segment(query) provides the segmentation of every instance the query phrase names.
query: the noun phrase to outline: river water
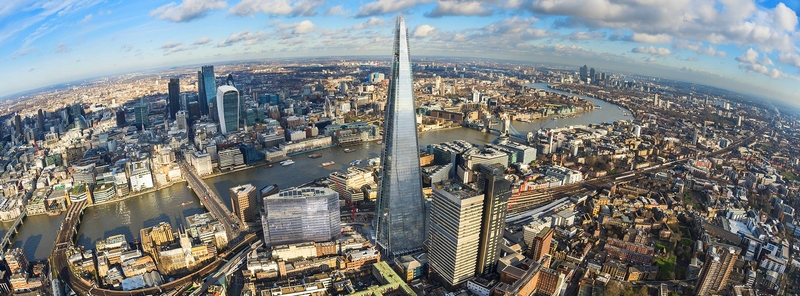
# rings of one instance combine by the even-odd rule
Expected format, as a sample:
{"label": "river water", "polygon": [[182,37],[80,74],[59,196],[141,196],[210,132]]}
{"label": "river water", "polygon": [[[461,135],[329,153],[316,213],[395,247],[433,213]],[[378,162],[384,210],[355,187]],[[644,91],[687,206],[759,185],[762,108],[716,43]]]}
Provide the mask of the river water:
{"label": "river water", "polygon": [[[116,203],[96,206],[87,209],[80,227],[78,244],[93,249],[97,240],[116,234],[125,234],[129,241],[139,240],[139,229],[153,226],[161,222],[169,222],[175,227],[184,221],[183,217],[204,212],[195,195],[182,183],[156,192]],[[277,165],[272,168],[259,167],[223,175],[205,180],[230,208],[229,188],[242,184],[250,183],[259,188],[275,183],[282,189],[300,185],[328,175],[333,171],[344,170],[350,162],[356,159],[366,159],[380,156],[381,145],[372,142],[350,148],[357,150],[351,153],[345,153],[341,147],[333,147],[314,152],[321,154],[322,158],[310,159],[305,153],[294,157],[295,164],[285,167]],[[15,238],[12,247],[22,247],[29,259],[45,259],[50,255],[55,237],[63,216],[50,217],[45,215],[27,217],[19,233]],[[514,121],[513,125],[516,130],[523,133],[539,129],[541,125],[546,124],[546,128],[562,127],[572,125],[583,125],[628,119],[617,106],[600,100],[579,96],[592,102],[602,108],[573,117],[563,118],[551,122],[548,118],[527,123]],[[455,140],[462,140],[481,145],[496,139],[496,135],[466,128],[458,128],[446,130],[427,132],[419,136],[419,146]],[[547,88],[547,83],[538,83],[527,86],[542,89]],[[322,168],[320,164],[327,161],[335,161],[334,165]],[[10,227],[9,223],[0,224],[2,234]]]}

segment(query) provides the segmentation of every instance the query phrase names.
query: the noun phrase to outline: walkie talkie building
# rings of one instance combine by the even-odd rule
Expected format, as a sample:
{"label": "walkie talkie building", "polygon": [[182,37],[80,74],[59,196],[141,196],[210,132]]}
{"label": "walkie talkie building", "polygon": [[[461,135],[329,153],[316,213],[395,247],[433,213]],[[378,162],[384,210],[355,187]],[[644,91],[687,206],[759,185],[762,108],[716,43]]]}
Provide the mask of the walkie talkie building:
{"label": "walkie talkie building", "polygon": [[408,44],[408,35],[403,16],[397,18],[395,31],[393,63],[390,78],[384,126],[383,148],[381,154],[381,163],[382,167],[376,209],[377,242],[385,256],[392,257],[413,252],[421,249],[425,238],[425,219],[419,158],[414,97],[412,69]]}

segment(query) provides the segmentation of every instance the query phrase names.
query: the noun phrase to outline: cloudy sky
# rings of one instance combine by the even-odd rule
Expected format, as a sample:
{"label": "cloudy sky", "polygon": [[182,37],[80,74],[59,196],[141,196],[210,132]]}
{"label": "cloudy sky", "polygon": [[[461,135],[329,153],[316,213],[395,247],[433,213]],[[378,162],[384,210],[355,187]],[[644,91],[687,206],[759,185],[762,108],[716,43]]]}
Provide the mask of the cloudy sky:
{"label": "cloudy sky", "polygon": [[776,1],[744,0],[355,0],[330,1],[310,0],[159,0],[137,1],[107,0],[1,0],[0,17],[0,96],[49,85],[109,74],[190,64],[261,58],[345,55],[390,55],[394,17],[399,13],[406,13],[413,55],[481,57],[592,66],[601,71],[621,71],[672,78],[766,96],[800,105],[800,55],[798,21],[799,0]]}

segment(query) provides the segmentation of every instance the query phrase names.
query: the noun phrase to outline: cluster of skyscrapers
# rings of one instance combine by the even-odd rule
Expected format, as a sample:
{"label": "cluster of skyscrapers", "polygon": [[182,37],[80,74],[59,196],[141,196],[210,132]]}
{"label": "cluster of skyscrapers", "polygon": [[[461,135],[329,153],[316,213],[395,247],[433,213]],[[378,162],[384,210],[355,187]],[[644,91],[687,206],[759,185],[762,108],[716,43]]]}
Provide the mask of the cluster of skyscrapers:
{"label": "cluster of skyscrapers", "polygon": [[189,114],[181,113],[181,116],[188,117],[186,125],[191,125],[192,122],[199,119],[203,116],[209,117],[219,124],[221,133],[226,134],[237,131],[242,118],[243,105],[243,101],[238,90],[234,86],[233,78],[230,74],[226,80],[226,84],[217,87],[213,66],[209,65],[202,67],[198,74],[198,80],[197,85],[198,93],[197,102],[181,101],[180,88],[180,84],[179,79],[175,78],[171,79],[168,86],[169,93],[168,97],[169,119],[175,120],[181,110]]}

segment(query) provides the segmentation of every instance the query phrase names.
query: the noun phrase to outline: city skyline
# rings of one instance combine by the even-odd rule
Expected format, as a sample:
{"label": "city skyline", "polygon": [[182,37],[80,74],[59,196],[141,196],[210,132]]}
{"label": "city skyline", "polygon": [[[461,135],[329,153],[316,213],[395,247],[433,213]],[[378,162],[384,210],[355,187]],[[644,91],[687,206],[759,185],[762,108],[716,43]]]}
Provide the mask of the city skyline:
{"label": "city skyline", "polygon": [[[105,3],[77,0],[54,4],[41,1],[11,1],[0,13],[5,24],[0,35],[0,55],[8,69],[0,78],[9,83],[3,93],[10,94],[91,77],[182,65],[271,58],[332,56],[385,56],[387,49],[380,45],[390,42],[389,27],[395,14],[403,11],[408,19],[410,37],[421,45],[414,56],[440,56],[493,58],[574,65],[590,64],[600,71],[623,71],[693,82],[795,103],[790,98],[800,93],[797,81],[800,62],[797,47],[797,2],[743,1],[732,2],[704,1],[691,3],[623,4],[598,1],[585,5],[564,1],[553,3],[546,1],[374,1],[358,4],[345,1],[264,1],[186,0],[179,3]],[[69,71],[47,71],[50,67]]]}

